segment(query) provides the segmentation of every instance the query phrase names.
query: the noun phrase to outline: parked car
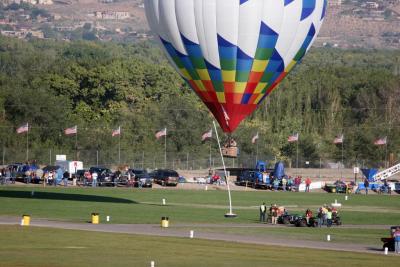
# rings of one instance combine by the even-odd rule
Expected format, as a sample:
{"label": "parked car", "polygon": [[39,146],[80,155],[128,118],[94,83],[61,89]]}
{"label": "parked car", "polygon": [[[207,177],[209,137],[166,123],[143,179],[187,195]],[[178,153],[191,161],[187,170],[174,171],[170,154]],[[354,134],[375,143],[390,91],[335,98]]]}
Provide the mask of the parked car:
{"label": "parked car", "polygon": [[153,180],[150,175],[146,170],[140,169],[130,169],[132,170],[132,174],[134,174],[134,186],[137,187],[147,187],[151,188],[152,186]]}
{"label": "parked car", "polygon": [[29,181],[28,176],[29,176],[31,172],[35,172],[39,167],[35,165],[30,165],[26,164],[24,165],[20,165],[17,167],[16,174],[16,180],[20,180],[26,183]]}
{"label": "parked car", "polygon": [[176,171],[167,169],[157,169],[159,170],[155,170],[151,175],[155,182],[163,186],[167,186],[169,185],[173,186],[177,186],[179,178],[179,174]]}
{"label": "parked car", "polygon": [[110,169],[102,167],[91,167],[89,170],[89,171],[92,175],[95,171],[98,174],[97,183],[100,186],[111,186],[115,184],[114,182],[114,178],[113,173]]}

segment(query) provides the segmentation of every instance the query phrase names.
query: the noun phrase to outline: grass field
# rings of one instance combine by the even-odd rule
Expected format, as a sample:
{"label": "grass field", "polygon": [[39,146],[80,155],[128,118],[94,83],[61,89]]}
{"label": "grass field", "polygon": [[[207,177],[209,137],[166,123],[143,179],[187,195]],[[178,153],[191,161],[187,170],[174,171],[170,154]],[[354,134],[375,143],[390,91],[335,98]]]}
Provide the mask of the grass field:
{"label": "grass field", "polygon": [[[52,188],[0,187],[0,215],[7,215],[20,216],[27,213],[34,218],[46,218],[80,222],[89,221],[91,212],[98,212],[103,219],[107,214],[113,218],[112,223],[159,223],[161,216],[169,216],[172,223],[255,223],[258,219],[258,206],[264,201],[268,204],[275,203],[288,207],[289,211],[303,213],[308,207],[315,211],[320,205],[332,203],[336,199],[343,204],[340,214],[344,224],[373,224],[390,225],[400,224],[400,196],[376,195],[351,195],[348,201],[344,201],[344,195],[338,194],[316,193],[293,193],[260,191],[256,192],[232,192],[234,211],[240,216],[233,220],[227,220],[222,216],[227,210],[227,191],[210,191],[155,189],[97,188]],[[163,197],[167,201],[166,207],[161,205]],[[30,195],[34,189],[34,196]]]}
{"label": "grass field", "polygon": [[[92,212],[99,212],[102,224],[106,215],[112,216],[111,223],[135,224],[140,223],[159,224],[161,216],[169,216],[172,228],[187,230],[187,225],[200,224],[190,227],[196,231],[263,237],[284,237],[288,240],[324,241],[328,232],[332,237],[332,243],[345,244],[361,244],[377,248],[381,247],[380,237],[388,236],[387,227],[374,229],[374,225],[400,225],[400,196],[374,195],[351,195],[348,201],[344,201],[344,195],[320,193],[292,193],[259,191],[255,192],[232,192],[234,211],[240,216],[235,219],[225,219],[223,215],[227,210],[227,191],[215,191],[156,189],[99,188],[67,188],[13,187],[0,187],[0,216],[20,216],[28,213],[33,219],[38,218],[76,222],[88,222]],[[328,266],[376,266],[381,263],[390,266],[398,266],[392,257],[359,253],[277,247],[180,238],[151,237],[123,234],[115,234],[29,227],[0,226],[0,266],[150,266],[150,261],[154,260],[157,266]],[[345,206],[339,212],[345,225],[364,225],[363,229],[342,227],[332,228],[259,227],[258,218],[258,206],[264,201],[268,204],[275,203],[286,206],[291,212],[303,212],[307,207],[316,210],[320,205],[332,203],[336,199]],[[216,224],[209,227],[202,226],[201,223]],[[161,204],[164,197],[168,205]]]}
{"label": "grass field", "polygon": [[107,266],[150,266],[150,261],[155,261],[155,266],[172,266],[176,267],[199,266],[227,266],[231,267],[242,266],[306,266],[311,267],[316,266],[320,267],[337,266],[359,266],[368,267],[383,266],[387,267],[398,266],[398,257],[369,254],[305,249],[294,249],[290,248],[243,244],[180,238],[171,238],[149,237],[121,234],[98,233],[79,231],[11,226],[0,226],[0,266],[94,266],[98,267]]}

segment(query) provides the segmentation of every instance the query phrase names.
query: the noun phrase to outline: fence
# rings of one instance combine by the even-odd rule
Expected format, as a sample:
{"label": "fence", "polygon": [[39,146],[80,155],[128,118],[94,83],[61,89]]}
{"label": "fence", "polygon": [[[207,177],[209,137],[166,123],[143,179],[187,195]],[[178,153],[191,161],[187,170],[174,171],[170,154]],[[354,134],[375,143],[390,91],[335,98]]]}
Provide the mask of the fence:
{"label": "fence", "polygon": [[[53,165],[56,159],[56,155],[66,155],[68,160],[78,160],[83,161],[84,167],[97,166],[103,166],[111,168],[115,168],[119,165],[127,165],[133,168],[143,168],[147,169],[166,168],[186,170],[192,170],[214,168],[218,168],[222,166],[221,158],[218,150],[211,150],[210,154],[199,153],[195,151],[185,152],[166,151],[166,160],[165,159],[164,151],[153,152],[145,151],[138,151],[134,149],[125,149],[117,150],[119,148],[83,150],[76,151],[72,149],[68,150],[62,149],[56,149],[30,148],[27,154],[26,149],[18,148],[10,148],[2,147],[1,152],[0,164],[4,165],[16,162],[26,162],[27,155],[30,162],[33,161],[40,165]],[[352,168],[355,166],[362,168],[382,168],[394,164],[394,162],[378,162],[366,159],[348,160],[341,161],[337,159],[319,158],[308,159],[310,158],[300,156],[298,160],[294,158],[282,160],[287,168],[297,168],[333,169]],[[259,155],[242,153],[236,158],[225,158],[224,160],[227,167],[235,167],[254,168],[257,160],[266,161],[269,168],[273,168],[274,164],[281,159],[265,153],[260,153]]]}

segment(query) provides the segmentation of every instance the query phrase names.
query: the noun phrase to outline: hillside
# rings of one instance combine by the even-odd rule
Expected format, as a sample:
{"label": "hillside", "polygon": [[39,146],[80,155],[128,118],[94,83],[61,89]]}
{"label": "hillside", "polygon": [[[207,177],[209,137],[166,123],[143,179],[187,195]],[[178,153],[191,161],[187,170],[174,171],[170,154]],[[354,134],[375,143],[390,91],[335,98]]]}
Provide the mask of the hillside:
{"label": "hillside", "polygon": [[[56,0],[50,5],[36,5],[35,8],[42,9],[48,12],[48,16],[35,17],[28,11],[5,11],[4,21],[0,24],[0,28],[17,31],[15,35],[25,37],[24,32],[29,31],[40,37],[73,40],[80,39],[125,42],[131,42],[148,39],[148,27],[144,11],[143,0]],[[400,48],[400,0],[374,1],[358,0],[360,1],[341,1],[342,5],[334,5],[335,1],[329,1],[326,20],[315,44],[317,46],[330,46],[344,48],[359,48],[396,49]],[[10,2],[15,0],[1,0]]]}

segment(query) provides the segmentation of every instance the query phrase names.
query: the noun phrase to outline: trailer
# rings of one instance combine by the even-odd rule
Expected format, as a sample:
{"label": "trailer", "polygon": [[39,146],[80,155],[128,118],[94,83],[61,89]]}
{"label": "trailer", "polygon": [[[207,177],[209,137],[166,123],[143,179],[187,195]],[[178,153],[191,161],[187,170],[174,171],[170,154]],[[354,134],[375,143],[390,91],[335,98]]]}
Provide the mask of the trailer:
{"label": "trailer", "polygon": [[69,172],[70,176],[71,179],[73,175],[76,174],[77,170],[79,170],[83,169],[83,162],[81,161],[76,161],[58,160],[60,161],[56,161],[54,165],[59,166],[61,167],[64,172],[67,171]]}

